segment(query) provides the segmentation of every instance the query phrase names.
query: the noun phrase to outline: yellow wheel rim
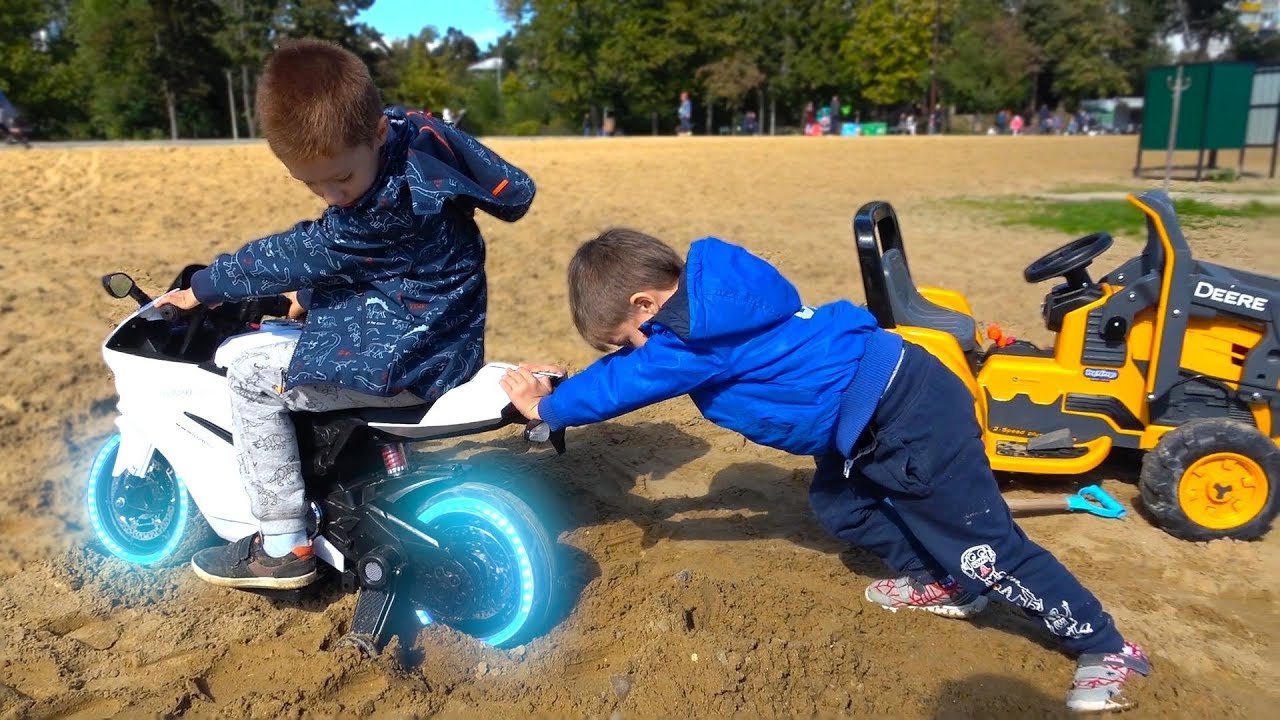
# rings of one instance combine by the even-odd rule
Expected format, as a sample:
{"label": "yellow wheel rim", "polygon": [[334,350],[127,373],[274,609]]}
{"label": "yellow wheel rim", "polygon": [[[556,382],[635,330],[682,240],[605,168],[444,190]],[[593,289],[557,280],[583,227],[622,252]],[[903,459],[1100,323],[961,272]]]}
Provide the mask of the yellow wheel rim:
{"label": "yellow wheel rim", "polygon": [[1237,453],[1223,452],[1211,454],[1199,459],[1188,468],[1180,480],[1178,494],[1180,506],[1189,519],[1204,527],[1216,530],[1231,529],[1247,524],[1261,512],[1267,501],[1269,490],[1268,478],[1260,465],[1248,457]]}

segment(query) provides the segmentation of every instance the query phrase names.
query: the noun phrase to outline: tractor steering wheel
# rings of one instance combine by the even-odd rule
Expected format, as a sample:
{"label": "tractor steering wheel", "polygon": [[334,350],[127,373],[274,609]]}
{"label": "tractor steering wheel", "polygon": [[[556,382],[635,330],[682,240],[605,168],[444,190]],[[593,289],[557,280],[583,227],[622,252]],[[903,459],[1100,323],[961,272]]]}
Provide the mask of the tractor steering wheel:
{"label": "tractor steering wheel", "polygon": [[1085,269],[1093,259],[1105,252],[1112,244],[1111,234],[1104,232],[1098,232],[1078,239],[1050,252],[1032,263],[1024,271],[1024,277],[1027,282],[1035,284],[1057,276],[1064,276],[1068,284],[1075,288],[1093,284]]}

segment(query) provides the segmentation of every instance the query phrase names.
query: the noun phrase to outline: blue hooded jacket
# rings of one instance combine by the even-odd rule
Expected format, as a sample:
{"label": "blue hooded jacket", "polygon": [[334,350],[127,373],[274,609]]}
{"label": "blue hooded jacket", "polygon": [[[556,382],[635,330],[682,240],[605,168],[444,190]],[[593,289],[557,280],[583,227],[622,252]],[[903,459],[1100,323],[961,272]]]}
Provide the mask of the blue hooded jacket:
{"label": "blue hooded jacket", "polygon": [[640,348],[623,348],[597,361],[580,373],[567,379],[539,404],[539,415],[553,429],[599,422],[687,392],[707,420],[737,432],[756,443],[796,454],[819,455],[834,452],[847,457],[871,416],[901,356],[902,337],[881,329],[867,309],[842,300],[815,308],[803,306],[795,287],[768,263],[741,248],[714,238],[705,238],[692,243],[678,288],[653,319],[641,326],[648,338]]}
{"label": "blue hooded jacket", "polygon": [[201,303],[238,300],[297,290],[309,314],[285,378],[285,387],[319,383],[336,384],[373,395],[393,396],[406,389],[429,402],[473,376],[483,362],[487,296],[484,243],[473,215],[477,208],[510,223],[527,213],[536,191],[533,180],[468,134],[423,113],[388,108],[388,137],[381,151],[379,173],[367,193],[351,208],[329,206],[318,220],[300,222],[290,230],[251,242],[234,253],[221,255],[192,278],[192,290]]}

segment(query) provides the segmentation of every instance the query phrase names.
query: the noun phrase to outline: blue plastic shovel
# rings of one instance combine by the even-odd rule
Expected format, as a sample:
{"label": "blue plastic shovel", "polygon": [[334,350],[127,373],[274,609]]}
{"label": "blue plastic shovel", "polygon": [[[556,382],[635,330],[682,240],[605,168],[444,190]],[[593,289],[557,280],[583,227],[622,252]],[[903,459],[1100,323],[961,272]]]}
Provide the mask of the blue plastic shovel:
{"label": "blue plastic shovel", "polygon": [[1018,499],[1006,500],[1010,510],[1014,512],[1036,512],[1081,511],[1106,518],[1123,518],[1126,514],[1124,507],[1097,485],[1091,485],[1080,489],[1077,493],[1053,499]]}

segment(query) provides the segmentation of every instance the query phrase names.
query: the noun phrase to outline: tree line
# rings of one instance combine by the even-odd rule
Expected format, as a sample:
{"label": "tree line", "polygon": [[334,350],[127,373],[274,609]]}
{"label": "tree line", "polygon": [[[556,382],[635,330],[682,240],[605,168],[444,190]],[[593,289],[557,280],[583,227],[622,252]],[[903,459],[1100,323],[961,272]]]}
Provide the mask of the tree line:
{"label": "tree line", "polygon": [[[797,125],[804,103],[838,97],[866,120],[939,103],[958,112],[989,113],[1001,108],[1026,111],[1043,105],[1072,109],[1085,99],[1142,93],[1147,68],[1176,60],[1201,61],[1221,45],[1225,58],[1280,63],[1280,39],[1250,32],[1239,22],[1233,0],[787,0],[498,0],[499,8],[515,28],[484,50],[458,29],[414,28],[408,37],[389,40],[355,19],[374,0],[0,0],[0,88],[24,113],[37,136],[51,138],[254,137],[257,133],[252,101],[258,72],[267,54],[283,38],[311,36],[335,41],[366,59],[387,102],[434,111],[465,109],[463,126],[476,134],[581,132],[585,121],[596,128],[607,114],[624,133],[668,132],[674,127],[677,96],[687,89],[699,106],[699,123],[709,132],[738,112],[755,109],[766,127]],[[1163,40],[1175,32],[1188,40],[1181,57],[1175,58]],[[502,58],[502,71],[470,71],[468,67],[485,58]]]}

